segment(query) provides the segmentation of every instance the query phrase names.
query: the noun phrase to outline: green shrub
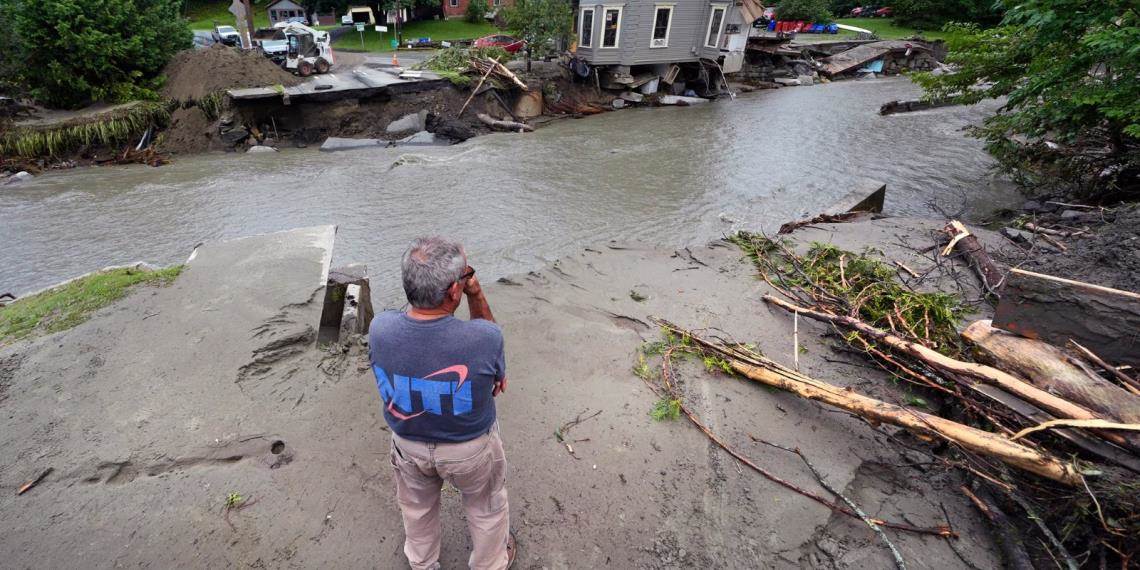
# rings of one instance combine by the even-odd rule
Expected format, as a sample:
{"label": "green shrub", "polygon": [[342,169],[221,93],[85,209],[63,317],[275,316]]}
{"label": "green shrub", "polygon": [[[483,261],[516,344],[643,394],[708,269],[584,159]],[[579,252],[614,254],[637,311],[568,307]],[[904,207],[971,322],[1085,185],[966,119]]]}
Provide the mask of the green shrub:
{"label": "green shrub", "polygon": [[776,7],[776,17],[780,20],[803,21],[817,23],[825,23],[832,21],[832,16],[829,10],[829,0],[782,0]]}
{"label": "green shrub", "polygon": [[157,98],[161,70],[176,51],[191,47],[192,33],[180,12],[181,0],[4,0],[8,3],[5,34],[14,34],[15,59],[23,63],[23,78],[31,95],[41,102],[52,106],[74,108],[96,101],[118,102],[136,98]]}
{"label": "green shrub", "polygon": [[467,5],[465,12],[465,20],[472,23],[479,23],[483,21],[488,10],[488,5],[486,0],[470,0]]}

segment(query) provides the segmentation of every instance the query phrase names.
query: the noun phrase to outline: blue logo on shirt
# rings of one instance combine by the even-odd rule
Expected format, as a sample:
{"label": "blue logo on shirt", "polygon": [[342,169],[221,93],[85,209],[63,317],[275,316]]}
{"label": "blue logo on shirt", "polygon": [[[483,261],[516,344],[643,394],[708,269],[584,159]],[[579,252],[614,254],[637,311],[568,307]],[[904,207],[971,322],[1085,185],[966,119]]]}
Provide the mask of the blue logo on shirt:
{"label": "blue logo on shirt", "polygon": [[[467,382],[468,368],[464,365],[456,365],[444,368],[420,378],[394,375],[390,378],[381,367],[373,365],[379,391],[389,413],[398,420],[406,420],[428,413],[443,416],[441,397],[446,394],[451,397],[451,415],[461,415],[472,411],[473,401],[471,383]],[[413,412],[412,391],[419,393],[423,408],[420,412]],[[455,375],[456,380],[429,380],[433,376]]]}

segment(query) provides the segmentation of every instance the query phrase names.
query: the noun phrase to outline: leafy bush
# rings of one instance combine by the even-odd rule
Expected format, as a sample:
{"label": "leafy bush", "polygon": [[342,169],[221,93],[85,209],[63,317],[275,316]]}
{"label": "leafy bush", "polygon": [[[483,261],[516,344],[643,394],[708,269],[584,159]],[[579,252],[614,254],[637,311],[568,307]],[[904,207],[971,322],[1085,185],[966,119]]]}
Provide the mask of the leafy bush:
{"label": "leafy bush", "polygon": [[514,30],[526,41],[526,54],[527,68],[529,71],[531,58],[536,52],[540,55],[568,38],[570,34],[573,17],[570,3],[566,0],[516,0],[515,4],[501,11],[509,29]]}
{"label": "leafy bush", "polygon": [[33,97],[46,104],[62,107],[77,107],[95,101],[121,101],[137,98],[155,98],[161,70],[175,51],[191,47],[192,33],[180,14],[181,0],[151,0],[144,2],[128,0],[7,0],[8,32],[14,35],[15,60],[22,62],[24,71],[21,78]]}
{"label": "leafy bush", "polygon": [[1004,8],[992,0],[896,0],[892,5],[894,19],[897,24],[922,29],[938,29],[949,21],[975,23],[985,26],[993,26],[1000,22]]}
{"label": "leafy bush", "polygon": [[479,23],[483,21],[488,10],[488,6],[486,0],[469,0],[465,10],[465,20],[472,23]]}
{"label": "leafy bush", "polygon": [[959,72],[945,75],[915,74],[928,97],[949,99],[968,104],[991,98],[1007,98],[1004,106],[971,132],[986,142],[987,150],[1032,193],[1067,193],[1077,198],[1104,201],[1140,197],[1140,16],[1131,0],[1106,0],[1092,4],[1081,0],[1040,0],[1023,4],[1002,0],[1008,10],[1000,28],[984,30],[975,25],[948,25],[957,34],[950,38],[950,62],[961,67]]}
{"label": "leafy bush", "polygon": [[775,9],[776,17],[780,20],[801,21],[819,23],[831,22],[832,18],[829,8],[829,0],[781,0]]}

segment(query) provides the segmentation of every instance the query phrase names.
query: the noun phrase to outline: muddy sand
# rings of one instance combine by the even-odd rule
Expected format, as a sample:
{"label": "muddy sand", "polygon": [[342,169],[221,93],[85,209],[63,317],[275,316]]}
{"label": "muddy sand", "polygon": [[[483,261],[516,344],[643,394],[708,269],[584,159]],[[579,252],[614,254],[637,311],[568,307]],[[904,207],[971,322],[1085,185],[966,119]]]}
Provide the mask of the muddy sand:
{"label": "muddy sand", "polygon": [[[256,240],[203,246],[179,279],[167,288],[142,288],[70,331],[0,349],[0,557],[6,567],[407,567],[401,551],[403,536],[388,459],[388,435],[365,348],[355,341],[347,349],[313,347],[321,301],[319,248],[303,262],[283,256],[243,258]],[[653,314],[692,328],[715,327],[790,366],[792,320],[760,302],[768,288],[733,245],[717,243],[681,251],[600,243],[538,271],[484,284],[491,306],[506,335],[510,386],[496,401],[508,458],[512,525],[521,544],[517,568],[643,568],[890,567],[890,555],[867,527],[774,484],[736,462],[685,420],[655,422],[648,413],[656,398],[631,371],[639,345],[660,336],[646,321]],[[983,569],[1001,565],[990,531],[958,490],[960,480],[846,414],[735,378],[709,373],[692,362],[678,371],[689,403],[713,430],[765,468],[806,489],[827,495],[795,456],[751,442],[750,435],[803,450],[828,480],[875,517],[924,526],[952,523],[960,556]],[[913,250],[927,246],[938,222],[896,218],[805,228],[793,235],[798,242],[827,241],[858,252],[869,245],[921,272],[936,264]],[[801,321],[801,370],[818,378],[901,403],[907,395],[858,357],[835,351],[827,327]],[[967,566],[943,539],[887,530],[911,568],[954,568]],[[458,494],[445,487],[443,567],[465,568],[469,546]],[[942,263],[942,284],[977,297],[966,269]],[[554,431],[580,414],[598,412],[570,431],[576,458],[554,439]],[[243,494],[250,506],[222,516],[230,492]],[[54,470],[26,495],[15,490],[50,466]],[[221,292],[208,281],[221,276],[235,281]],[[312,277],[290,286],[299,271]]]}

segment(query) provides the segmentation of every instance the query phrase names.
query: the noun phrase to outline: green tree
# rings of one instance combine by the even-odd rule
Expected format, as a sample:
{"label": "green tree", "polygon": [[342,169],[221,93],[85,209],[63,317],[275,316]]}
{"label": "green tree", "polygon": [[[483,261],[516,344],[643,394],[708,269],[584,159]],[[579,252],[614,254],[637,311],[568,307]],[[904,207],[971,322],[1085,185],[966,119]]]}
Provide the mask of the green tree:
{"label": "green tree", "polygon": [[1007,11],[1000,27],[983,31],[975,25],[951,25],[950,62],[961,67],[957,74],[915,74],[928,97],[972,103],[991,98],[1005,98],[1005,104],[974,131],[1000,163],[1032,191],[1051,192],[1063,190],[1079,198],[1109,200],[1140,197],[1140,17],[1134,0],[1103,0],[1093,3],[1081,0],[1002,0]]}
{"label": "green tree", "polygon": [[62,107],[76,107],[95,101],[119,101],[141,97],[153,97],[162,68],[175,52],[192,46],[192,32],[180,14],[181,0],[6,0],[12,2],[8,33],[14,33],[18,39],[17,53],[25,68],[24,79],[32,96],[44,103]]}
{"label": "green tree", "polygon": [[479,23],[483,21],[488,10],[488,6],[486,0],[469,0],[465,10],[465,20],[472,23]]}
{"label": "green tree", "polygon": [[1000,22],[1003,10],[1000,4],[990,0],[896,0],[891,4],[896,24],[923,29],[937,29],[948,22],[977,23],[983,26],[993,26]]}
{"label": "green tree", "polygon": [[799,21],[818,23],[825,23],[832,21],[832,16],[829,10],[829,0],[781,0],[775,8],[776,17],[780,20]]}
{"label": "green tree", "polygon": [[572,11],[568,0],[517,0],[514,6],[507,8],[503,11],[508,28],[517,32],[526,43],[526,67],[530,70],[532,57],[536,52],[540,55],[557,49],[558,44],[568,38],[571,32],[572,20]]}

